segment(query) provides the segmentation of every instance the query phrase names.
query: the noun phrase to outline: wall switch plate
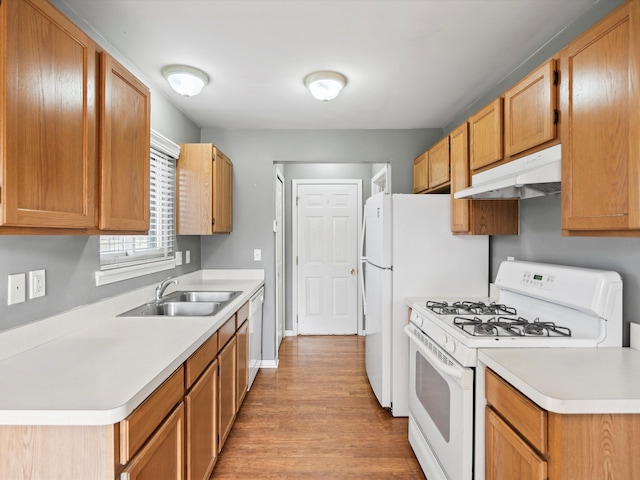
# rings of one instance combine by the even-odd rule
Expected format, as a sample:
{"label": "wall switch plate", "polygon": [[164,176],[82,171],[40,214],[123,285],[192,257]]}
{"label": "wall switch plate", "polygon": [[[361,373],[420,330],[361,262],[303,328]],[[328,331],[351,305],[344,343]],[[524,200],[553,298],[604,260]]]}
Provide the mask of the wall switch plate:
{"label": "wall switch plate", "polygon": [[45,269],[40,269],[42,270],[31,271],[28,273],[29,283],[29,299],[32,299],[45,296],[46,294],[46,282]]}
{"label": "wall switch plate", "polygon": [[182,265],[182,253],[181,251],[177,251],[176,253],[175,251],[175,262],[176,266]]}
{"label": "wall switch plate", "polygon": [[261,261],[261,249],[254,249],[254,261]]}
{"label": "wall switch plate", "polygon": [[26,275],[23,273],[8,275],[8,298],[7,304],[10,305],[25,302],[26,298]]}
{"label": "wall switch plate", "polygon": [[185,262],[186,264],[190,264],[191,260],[190,250],[187,250],[185,254]]}

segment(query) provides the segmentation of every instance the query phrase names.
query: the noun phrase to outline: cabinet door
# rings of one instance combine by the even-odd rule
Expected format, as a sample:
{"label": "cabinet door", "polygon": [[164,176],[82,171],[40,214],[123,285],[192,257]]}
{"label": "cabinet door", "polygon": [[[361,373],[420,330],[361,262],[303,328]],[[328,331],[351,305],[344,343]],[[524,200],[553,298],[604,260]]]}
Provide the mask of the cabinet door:
{"label": "cabinet door", "polygon": [[428,163],[427,159],[429,154],[425,152],[414,160],[413,169],[413,193],[419,193],[427,189],[429,185],[428,180]]}
{"label": "cabinet door", "polygon": [[470,205],[472,201],[467,199],[454,199],[454,193],[470,186],[469,157],[468,132],[468,124],[466,122],[450,133],[450,143],[451,149],[450,153],[451,173],[451,200],[452,204],[451,213],[451,230],[455,233],[470,233],[469,213]]}
{"label": "cabinet door", "polygon": [[100,207],[99,226],[101,230],[138,232],[146,234],[149,229],[149,187],[150,165],[150,93],[147,87],[108,54],[101,52],[100,163]]}
{"label": "cabinet door", "polygon": [[447,136],[434,145],[428,152],[428,162],[429,172],[428,176],[429,180],[429,188],[432,189],[444,185],[450,181],[450,172],[449,137]]}
{"label": "cabinet door", "polygon": [[213,202],[213,233],[230,233],[232,229],[232,164],[229,158],[216,149],[214,157],[213,176],[213,190],[212,194]]}
{"label": "cabinet door", "polygon": [[182,402],[161,425],[145,446],[131,461],[122,472],[128,480],[182,480],[184,476],[184,465],[183,461],[184,451],[184,404]]}
{"label": "cabinet door", "polygon": [[213,233],[212,225],[213,213],[213,148],[213,144],[181,144],[181,150],[177,165],[177,199],[178,211],[177,220],[178,226],[177,235],[208,235]]}
{"label": "cabinet door", "polygon": [[628,234],[632,230],[640,231],[640,143],[637,138],[640,127],[640,85],[638,79],[640,68],[640,1],[624,2],[624,4],[561,51],[560,61],[561,79],[561,107],[564,117],[562,121],[562,228],[567,233],[610,232],[602,234],[616,235],[616,231]]}
{"label": "cabinet door", "polygon": [[451,185],[451,196],[452,206],[451,229],[454,234],[507,235],[518,235],[518,200],[481,200],[455,199],[453,194],[469,186],[471,182],[469,167],[468,123],[463,124],[450,133]]}
{"label": "cabinet door", "polygon": [[236,362],[237,358],[236,353],[236,338],[234,335],[220,352],[218,356],[219,371],[218,412],[218,430],[220,437],[218,451],[220,452],[226,439],[230,432],[236,417],[236,381],[237,369]]}
{"label": "cabinet door", "polygon": [[485,464],[486,480],[547,480],[547,463],[513,430],[490,408],[486,406],[485,425],[485,449],[486,455]]}
{"label": "cabinet door", "polygon": [[469,119],[470,131],[470,166],[472,171],[480,169],[503,159],[503,138],[502,134],[503,116],[503,98],[498,98],[478,112]]}
{"label": "cabinet door", "polygon": [[185,397],[186,413],[186,464],[187,480],[208,480],[216,462],[218,451],[217,439],[218,435],[217,427],[218,377],[218,362],[214,361],[207,369]]}
{"label": "cabinet door", "polygon": [[236,333],[237,343],[237,368],[236,391],[236,411],[239,411],[248,389],[248,378],[249,371],[248,367],[249,361],[249,324],[248,320],[245,320]]}
{"label": "cabinet door", "polygon": [[511,156],[542,144],[556,138],[557,73],[555,69],[555,60],[550,60],[524,78],[504,94],[505,126],[505,156]]}
{"label": "cabinet door", "polygon": [[95,228],[97,224],[95,207],[96,189],[96,48],[92,40],[45,0],[21,0],[0,2],[0,55],[3,73],[0,77],[0,134],[1,206],[0,225],[83,229]]}

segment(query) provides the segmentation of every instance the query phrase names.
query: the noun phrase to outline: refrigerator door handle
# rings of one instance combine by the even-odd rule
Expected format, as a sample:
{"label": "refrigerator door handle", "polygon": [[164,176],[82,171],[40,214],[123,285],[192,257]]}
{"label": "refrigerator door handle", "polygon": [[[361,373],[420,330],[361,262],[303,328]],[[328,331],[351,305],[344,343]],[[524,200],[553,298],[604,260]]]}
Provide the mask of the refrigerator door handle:
{"label": "refrigerator door handle", "polygon": [[364,254],[365,241],[366,223],[366,214],[363,219],[360,247],[360,259],[362,266],[360,274],[360,278],[362,293],[363,311],[363,315],[366,316],[367,310],[366,294],[364,274],[367,260]]}

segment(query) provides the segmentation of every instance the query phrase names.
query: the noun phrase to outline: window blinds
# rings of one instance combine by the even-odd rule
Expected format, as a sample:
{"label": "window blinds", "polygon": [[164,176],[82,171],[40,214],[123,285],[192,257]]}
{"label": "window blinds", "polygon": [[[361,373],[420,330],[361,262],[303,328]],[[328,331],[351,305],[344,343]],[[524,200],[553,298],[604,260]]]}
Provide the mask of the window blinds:
{"label": "window blinds", "polygon": [[101,270],[105,270],[166,260],[174,257],[175,237],[175,221],[176,161],[179,155],[179,147],[160,135],[152,131],[152,136],[150,154],[150,228],[148,236],[136,236],[132,235],[114,236],[100,236],[100,258]]}

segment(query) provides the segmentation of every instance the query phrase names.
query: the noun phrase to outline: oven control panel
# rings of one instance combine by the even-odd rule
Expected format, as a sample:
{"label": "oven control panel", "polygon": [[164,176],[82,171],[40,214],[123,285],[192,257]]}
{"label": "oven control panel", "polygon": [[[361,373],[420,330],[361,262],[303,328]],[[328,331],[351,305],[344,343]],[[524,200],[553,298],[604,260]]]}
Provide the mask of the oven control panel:
{"label": "oven control panel", "polygon": [[533,287],[542,289],[547,290],[552,290],[555,284],[555,277],[552,275],[531,271],[525,271],[522,275],[521,284],[525,286]]}

